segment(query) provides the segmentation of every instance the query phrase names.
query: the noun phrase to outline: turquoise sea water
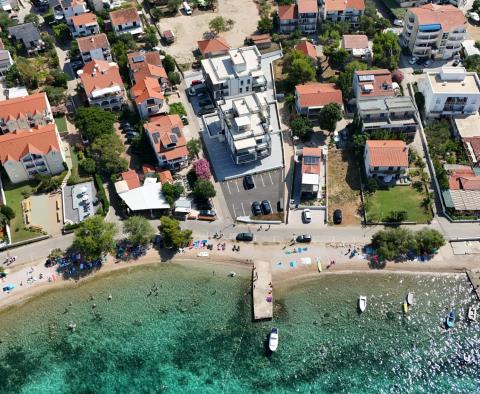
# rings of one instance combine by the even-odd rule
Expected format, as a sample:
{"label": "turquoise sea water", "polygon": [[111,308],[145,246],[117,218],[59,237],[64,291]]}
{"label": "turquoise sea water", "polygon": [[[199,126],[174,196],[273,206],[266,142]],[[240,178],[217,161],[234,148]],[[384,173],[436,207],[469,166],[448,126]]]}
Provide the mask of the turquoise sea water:
{"label": "turquoise sea water", "polygon": [[[247,271],[231,279],[227,274],[231,268],[202,268],[163,264],[112,273],[74,288],[50,292],[23,306],[10,309],[0,315],[1,338],[0,361],[1,392],[16,393],[255,393],[261,392],[368,393],[471,393],[480,391],[480,325],[465,323],[466,310],[475,301],[465,277],[379,274],[324,275],[312,281],[296,283],[287,288],[274,288],[276,298],[274,322],[251,323],[251,299]],[[273,324],[279,328],[280,342],[278,352],[270,356],[266,351],[266,337]],[[407,316],[402,315],[401,305],[408,290],[415,290],[417,304]],[[456,310],[458,322],[455,329],[447,331],[440,326],[449,309]],[[359,293],[368,296],[368,310],[360,316],[355,308]],[[72,322],[77,325],[74,333],[66,327]],[[470,363],[463,361],[464,354],[470,355]]]}

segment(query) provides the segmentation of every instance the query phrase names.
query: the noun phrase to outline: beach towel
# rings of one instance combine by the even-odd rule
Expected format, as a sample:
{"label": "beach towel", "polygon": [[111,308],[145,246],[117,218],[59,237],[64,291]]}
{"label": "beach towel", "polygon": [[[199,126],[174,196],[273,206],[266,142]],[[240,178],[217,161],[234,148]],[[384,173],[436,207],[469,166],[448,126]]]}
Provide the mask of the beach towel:
{"label": "beach towel", "polygon": [[290,261],[289,263],[290,267],[295,268],[297,265],[296,261]]}

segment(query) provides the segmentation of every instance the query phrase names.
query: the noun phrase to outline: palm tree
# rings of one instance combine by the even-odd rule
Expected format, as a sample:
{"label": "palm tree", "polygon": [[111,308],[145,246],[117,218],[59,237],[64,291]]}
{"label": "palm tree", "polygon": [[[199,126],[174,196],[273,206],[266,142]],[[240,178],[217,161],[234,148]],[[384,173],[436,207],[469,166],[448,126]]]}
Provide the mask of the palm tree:
{"label": "palm tree", "polygon": [[193,139],[187,142],[187,147],[189,154],[191,158],[198,158],[201,150],[201,145],[199,140],[197,139]]}

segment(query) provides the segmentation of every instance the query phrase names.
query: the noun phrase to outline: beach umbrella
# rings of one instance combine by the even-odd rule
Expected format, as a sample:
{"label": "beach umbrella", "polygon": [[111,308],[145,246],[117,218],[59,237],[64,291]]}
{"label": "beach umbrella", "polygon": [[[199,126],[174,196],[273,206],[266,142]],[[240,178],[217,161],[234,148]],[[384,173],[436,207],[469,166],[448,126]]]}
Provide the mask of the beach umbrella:
{"label": "beach umbrella", "polygon": [[89,189],[85,186],[83,186],[80,188],[80,192],[82,193],[86,193],[88,190]]}

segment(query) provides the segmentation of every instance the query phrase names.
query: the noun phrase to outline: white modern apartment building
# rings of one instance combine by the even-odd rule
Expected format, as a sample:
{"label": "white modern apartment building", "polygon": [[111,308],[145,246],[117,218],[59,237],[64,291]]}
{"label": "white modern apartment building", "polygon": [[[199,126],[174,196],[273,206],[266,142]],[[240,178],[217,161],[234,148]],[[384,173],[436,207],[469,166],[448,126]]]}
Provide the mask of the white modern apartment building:
{"label": "white modern apartment building", "polygon": [[272,146],[270,133],[274,131],[270,123],[270,117],[276,114],[270,114],[272,106],[267,97],[266,93],[253,93],[240,97],[229,99],[219,106],[220,107],[219,114],[222,131],[225,135],[225,139],[233,160],[237,165],[252,162],[270,156],[272,150]]}
{"label": "white modern apartment building", "polygon": [[263,73],[261,65],[261,54],[256,46],[250,46],[229,50],[227,55],[218,57],[205,59],[201,62],[206,84],[211,91],[215,100],[246,94],[256,91],[262,91],[266,90],[267,81]]}
{"label": "white modern apartment building", "polygon": [[425,112],[428,117],[453,116],[458,115],[473,114],[477,112],[480,106],[480,81],[478,75],[474,72],[468,72],[462,67],[444,67],[438,72],[427,72],[423,78],[418,83],[418,88],[425,98]]}
{"label": "white modern apartment building", "polygon": [[452,5],[446,5],[426,4],[422,6],[408,9],[404,22],[404,27],[400,41],[404,47],[408,47],[413,55],[419,57],[426,57],[438,59],[450,59],[459,53],[462,47],[462,43],[465,38],[466,32],[466,19],[462,11]]}

